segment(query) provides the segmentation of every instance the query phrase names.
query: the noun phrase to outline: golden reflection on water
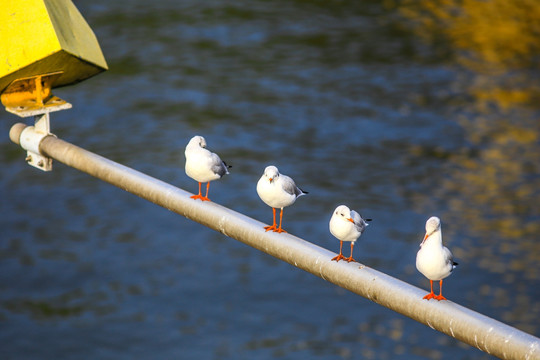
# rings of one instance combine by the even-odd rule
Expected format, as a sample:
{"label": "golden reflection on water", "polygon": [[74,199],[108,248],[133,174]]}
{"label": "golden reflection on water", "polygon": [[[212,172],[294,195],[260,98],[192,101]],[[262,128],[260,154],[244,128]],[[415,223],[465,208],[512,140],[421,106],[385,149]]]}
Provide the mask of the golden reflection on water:
{"label": "golden reflection on water", "polygon": [[[534,333],[539,330],[540,305],[537,300],[540,275],[540,138],[540,2],[536,0],[509,1],[505,0],[435,0],[422,2],[402,1],[399,11],[413,24],[414,33],[434,47],[445,46],[452,66],[457,65],[459,74],[452,85],[463,99],[453,110],[451,116],[464,128],[465,144],[463,148],[445,155],[428,198],[420,194],[422,210],[439,211],[430,200],[443,199],[448,209],[442,215],[446,233],[453,242],[454,255],[465,263],[475,262],[482,271],[499,274],[500,283],[481,285],[478,292],[467,297],[473,299],[478,294],[496,308],[501,308],[500,320],[519,324],[522,329]],[[460,246],[454,244],[456,228],[467,229],[460,232],[471,238],[460,239]],[[413,157],[426,156],[426,151],[419,146],[410,150]]]}
{"label": "golden reflection on water", "polygon": [[429,41],[444,41],[458,55],[456,59],[458,63],[479,73],[505,73],[510,69],[524,69],[536,67],[538,62],[537,56],[540,50],[540,43],[538,39],[540,32],[540,5],[537,0],[517,0],[513,1],[501,0],[480,1],[476,0],[446,0],[412,1],[405,0],[400,3],[400,11],[416,25],[417,34]]}

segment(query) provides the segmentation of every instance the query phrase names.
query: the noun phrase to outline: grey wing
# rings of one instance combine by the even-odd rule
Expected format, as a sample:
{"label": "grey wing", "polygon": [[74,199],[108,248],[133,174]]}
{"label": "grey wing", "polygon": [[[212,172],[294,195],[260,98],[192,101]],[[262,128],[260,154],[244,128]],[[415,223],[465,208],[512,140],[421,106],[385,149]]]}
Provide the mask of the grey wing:
{"label": "grey wing", "polygon": [[448,248],[444,247],[443,247],[445,264],[446,263],[452,265],[452,270],[458,265],[457,263],[453,261],[453,256],[451,252]]}
{"label": "grey wing", "polygon": [[356,227],[357,231],[361,234],[363,233],[368,225],[360,215],[359,213],[353,210],[351,210],[351,218],[353,219],[355,227]]}
{"label": "grey wing", "polygon": [[298,187],[297,187],[293,179],[285,175],[280,175],[282,182],[284,191],[291,195],[295,195],[297,197],[304,194],[308,193],[303,191]]}
{"label": "grey wing", "polygon": [[211,171],[217,174],[221,177],[225,175],[225,174],[229,174],[227,165],[223,162],[217,154],[213,153],[212,154],[212,160]]}

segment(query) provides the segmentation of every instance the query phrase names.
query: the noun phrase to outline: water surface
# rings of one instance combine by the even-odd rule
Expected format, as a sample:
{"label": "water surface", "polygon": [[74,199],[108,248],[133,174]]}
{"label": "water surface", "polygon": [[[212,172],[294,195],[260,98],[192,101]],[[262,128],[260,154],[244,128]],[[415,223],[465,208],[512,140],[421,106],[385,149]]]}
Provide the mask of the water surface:
{"label": "water surface", "polygon": [[[426,219],[435,214],[442,218],[444,240],[461,265],[444,285],[448,299],[539,337],[539,191],[540,137],[537,66],[484,57],[478,49],[460,48],[448,23],[421,9],[390,2],[254,1],[128,1],[75,2],[97,35],[111,70],[80,84],[55,90],[55,94],[73,103],[73,109],[52,115],[52,131],[62,139],[195,193],[198,185],[184,174],[184,148],[192,135],[204,135],[210,148],[232,165],[231,175],[212,185],[210,196],[217,203],[269,223],[273,212],[256,195],[255,185],[266,165],[274,164],[310,193],[284,212],[284,228],[291,233],[337,252],[340,243],[327,230],[333,208],[343,203],[374,219],[355,248],[355,258],[365,264],[427,290],[429,282],[415,270],[414,261]],[[24,164],[24,153],[7,139],[8,130],[18,119],[4,112],[0,121],[1,141],[0,347],[5,359],[66,358],[90,359],[179,358],[250,359],[258,358],[489,359],[484,353],[193,222],[56,162],[52,173],[42,173]]]}

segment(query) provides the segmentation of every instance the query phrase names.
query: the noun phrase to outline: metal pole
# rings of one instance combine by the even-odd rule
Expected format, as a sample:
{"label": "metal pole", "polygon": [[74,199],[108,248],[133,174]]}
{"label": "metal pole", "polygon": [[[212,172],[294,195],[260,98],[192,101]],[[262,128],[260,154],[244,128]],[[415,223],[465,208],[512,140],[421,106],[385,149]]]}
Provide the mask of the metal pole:
{"label": "metal pole", "polygon": [[[227,236],[233,238],[377,303],[497,357],[505,359],[540,359],[540,339],[517,329],[449,301],[427,301],[422,299],[425,291],[361,264],[329,261],[335,253],[289,234],[268,233],[263,230],[263,223],[212,202],[201,202],[190,199],[190,193],[154,178],[90,152],[52,136],[47,136],[40,141],[39,149],[42,154],[89,174],[222,233]],[[20,144],[20,135],[27,125],[18,123],[11,128],[10,137],[15,144]]]}

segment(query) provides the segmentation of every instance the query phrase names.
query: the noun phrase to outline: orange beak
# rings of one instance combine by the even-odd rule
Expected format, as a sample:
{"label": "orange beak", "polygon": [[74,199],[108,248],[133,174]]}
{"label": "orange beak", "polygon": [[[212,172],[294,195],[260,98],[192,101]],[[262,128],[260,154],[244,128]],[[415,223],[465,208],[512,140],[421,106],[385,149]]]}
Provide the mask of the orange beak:
{"label": "orange beak", "polygon": [[269,182],[272,183],[273,179],[274,178],[269,178]]}
{"label": "orange beak", "polygon": [[354,220],[351,218],[346,219],[354,224]]}
{"label": "orange beak", "polygon": [[426,233],[424,239],[422,241],[421,245],[423,245],[426,240],[429,236],[430,235]]}

